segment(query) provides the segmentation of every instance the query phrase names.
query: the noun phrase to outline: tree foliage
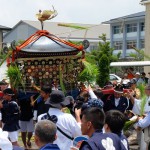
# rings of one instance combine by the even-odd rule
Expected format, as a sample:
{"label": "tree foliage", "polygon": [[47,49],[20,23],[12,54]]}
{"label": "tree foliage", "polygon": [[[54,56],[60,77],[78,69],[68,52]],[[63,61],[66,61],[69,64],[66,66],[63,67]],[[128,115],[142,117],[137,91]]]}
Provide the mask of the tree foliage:
{"label": "tree foliage", "polygon": [[106,38],[106,34],[103,34],[100,36],[99,37],[101,41],[99,43],[98,48],[88,53],[86,53],[86,59],[87,61],[96,65],[99,71],[99,74],[97,76],[97,82],[102,88],[106,82],[109,81],[109,73],[110,67],[109,67],[111,62],[116,61],[120,58],[121,53],[118,53],[118,55],[113,55],[113,50],[115,49],[111,48],[110,47],[110,43]]}
{"label": "tree foliage", "polygon": [[96,78],[99,73],[98,70],[97,66],[94,64],[90,63],[86,60],[82,60],[83,66],[84,64],[84,69],[79,75],[78,80],[84,82],[88,82],[89,84],[96,81]]}
{"label": "tree foliage", "polygon": [[117,61],[121,54],[121,53],[116,54],[118,55],[113,55],[113,50],[115,49],[111,48],[110,47],[110,42],[106,40],[106,34],[103,34],[100,36],[99,37],[101,41],[99,42],[98,49],[92,51],[91,54],[92,55],[96,56],[96,61],[99,61],[99,57],[100,59],[104,53],[105,54],[107,55],[110,62],[115,61]]}
{"label": "tree foliage", "polygon": [[[145,55],[143,50],[139,50],[139,49],[133,47],[133,49],[137,52],[135,53],[130,53],[129,56],[134,58],[134,60],[139,61],[143,61],[144,59],[144,57]],[[147,55],[146,56],[147,58]]]}
{"label": "tree foliage", "polygon": [[99,75],[97,79],[97,83],[98,83],[100,87],[103,87],[106,83],[107,82],[109,81],[109,67],[110,63],[107,55],[105,54],[103,54],[101,58],[99,60]]}
{"label": "tree foliage", "polygon": [[144,60],[144,56],[147,60],[150,60],[150,56],[143,51],[145,50],[136,49],[138,48],[133,47],[133,48],[137,53],[137,54],[136,58],[137,56],[142,59],[139,60]]}

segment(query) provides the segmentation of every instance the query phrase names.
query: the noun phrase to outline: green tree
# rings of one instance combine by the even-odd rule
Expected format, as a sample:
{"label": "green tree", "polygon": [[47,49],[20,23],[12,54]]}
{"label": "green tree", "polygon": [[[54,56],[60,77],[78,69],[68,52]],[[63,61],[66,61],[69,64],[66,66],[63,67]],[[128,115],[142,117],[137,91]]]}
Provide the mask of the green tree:
{"label": "green tree", "polygon": [[115,49],[111,48],[110,47],[110,43],[111,42],[107,41],[106,36],[106,34],[101,34],[103,35],[99,36],[100,40],[103,40],[99,42],[98,49],[92,51],[91,54],[92,55],[94,55],[97,62],[98,60],[99,62],[99,58],[101,58],[103,54],[106,54],[107,55],[110,62],[114,61],[118,61],[118,57],[119,58],[121,53],[118,53],[118,55],[113,55],[113,50]]}
{"label": "green tree", "polygon": [[99,76],[97,78],[97,82],[101,88],[102,87],[106,84],[106,82],[110,81],[109,80],[109,68],[110,62],[108,56],[105,54],[103,54],[101,58],[99,60],[99,65],[98,63],[99,69]]}
{"label": "green tree", "polygon": [[[110,43],[106,38],[106,34],[102,34],[102,35],[98,37],[103,41],[100,41],[97,49],[92,51],[88,53],[86,53],[86,60],[91,63],[94,64],[96,64],[99,71],[99,74],[97,76],[97,83],[102,87],[104,84],[105,83],[109,80],[109,73],[110,67],[109,67],[111,62],[118,61],[118,60],[120,57],[121,53],[116,54],[118,55],[113,55],[113,51],[114,49],[110,47]],[[100,62],[101,58],[106,58],[106,62],[104,61],[105,60],[101,61]],[[104,77],[103,75],[104,73]],[[101,81],[102,80],[104,81]]]}

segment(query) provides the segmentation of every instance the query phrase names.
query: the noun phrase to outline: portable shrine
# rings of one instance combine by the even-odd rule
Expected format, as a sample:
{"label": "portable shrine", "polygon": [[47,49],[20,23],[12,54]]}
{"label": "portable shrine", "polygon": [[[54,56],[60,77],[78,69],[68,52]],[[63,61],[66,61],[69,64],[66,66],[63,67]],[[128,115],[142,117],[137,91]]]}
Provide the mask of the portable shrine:
{"label": "portable shrine", "polygon": [[41,23],[41,29],[43,29],[36,32],[36,33],[32,35],[20,45],[19,46],[15,46],[15,42],[12,42],[11,45],[12,49],[11,54],[12,60],[8,63],[14,62],[20,70],[23,83],[25,83],[25,88],[27,91],[32,90],[32,88],[30,89],[32,81],[38,87],[42,87],[43,85],[47,86],[51,86],[52,84],[55,86],[60,85],[61,88],[65,88],[67,90],[73,89],[76,86],[77,82],[77,78],[80,72],[83,70],[82,59],[84,59],[84,50],[89,47],[89,43],[86,39],[78,45],[68,41],[61,39],[45,30],[43,30],[44,25],[43,22],[47,20],[49,20],[57,16],[57,11],[56,11],[53,6],[53,10],[44,10],[43,13],[40,9],[38,14],[36,14],[37,18]]}
{"label": "portable shrine", "polygon": [[83,42],[84,44],[77,45],[59,38],[56,36],[44,30],[39,30],[20,45],[18,46],[11,46],[13,47],[12,58],[12,62],[15,62],[20,69],[22,75],[22,79],[26,86],[25,86],[27,90],[29,90],[31,86],[31,80],[34,81],[35,85],[40,87],[44,85],[53,85],[51,84],[58,85],[63,84],[66,89],[66,90],[72,88],[76,86],[77,80],[77,78],[79,74],[83,69],[82,60],[84,57],[84,49],[86,41]]}

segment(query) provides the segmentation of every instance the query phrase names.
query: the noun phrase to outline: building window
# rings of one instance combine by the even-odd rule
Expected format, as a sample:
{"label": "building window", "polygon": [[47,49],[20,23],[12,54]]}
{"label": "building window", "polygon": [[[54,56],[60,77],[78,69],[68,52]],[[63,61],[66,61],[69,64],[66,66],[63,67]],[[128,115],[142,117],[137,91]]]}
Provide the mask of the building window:
{"label": "building window", "polygon": [[140,43],[141,45],[141,49],[144,48],[145,48],[145,41],[143,40],[139,41],[142,43]]}
{"label": "building window", "polygon": [[117,50],[122,50],[123,46],[123,43],[121,41],[118,41],[114,42],[114,49]]}
{"label": "building window", "polygon": [[97,50],[98,49],[98,45],[90,45],[90,50]]}
{"label": "building window", "polygon": [[136,43],[138,42],[134,41],[127,41],[127,49],[131,49],[136,48]]}
{"label": "building window", "polygon": [[113,29],[113,33],[116,34],[122,33],[121,26],[117,25],[119,26],[114,26]]}
{"label": "building window", "polygon": [[143,21],[140,25],[141,31],[144,31],[145,29],[145,23]]}
{"label": "building window", "polygon": [[138,31],[137,30],[137,24],[135,23],[131,24],[127,24],[127,33],[134,32]]}

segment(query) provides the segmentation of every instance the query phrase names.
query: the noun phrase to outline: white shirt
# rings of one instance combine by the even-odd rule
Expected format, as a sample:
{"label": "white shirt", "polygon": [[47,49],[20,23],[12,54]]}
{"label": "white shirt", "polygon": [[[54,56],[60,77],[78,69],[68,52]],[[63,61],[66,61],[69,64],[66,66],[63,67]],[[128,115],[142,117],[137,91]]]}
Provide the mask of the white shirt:
{"label": "white shirt", "polygon": [[[81,130],[75,119],[72,115],[67,113],[63,113],[61,110],[54,108],[50,108],[48,112],[51,115],[55,115],[58,119],[57,123],[56,124],[60,129],[68,135],[72,137],[80,136],[81,134]],[[72,140],[69,139],[57,130],[57,138],[54,142],[54,144],[57,144],[61,150],[70,150],[70,148],[73,144]],[[47,114],[45,113],[46,114],[42,114],[38,117],[38,121],[40,121],[43,116]]]}
{"label": "white shirt", "polygon": [[137,87],[139,84],[144,84],[144,80],[141,78],[135,80],[137,81],[136,83]]}
{"label": "white shirt", "polygon": [[[136,114],[140,115],[141,105],[141,100],[136,99],[135,98],[133,107],[132,111]],[[144,113],[148,113],[150,110],[150,106],[149,105],[150,101],[150,97],[147,97],[147,100],[145,106]]]}
{"label": "white shirt", "polygon": [[119,104],[120,98],[116,99],[115,97],[115,106],[117,107]]}
{"label": "white shirt", "polygon": [[8,132],[6,131],[2,131],[1,127],[0,130],[0,149],[5,150],[12,150],[13,148],[12,144],[8,138]]}

